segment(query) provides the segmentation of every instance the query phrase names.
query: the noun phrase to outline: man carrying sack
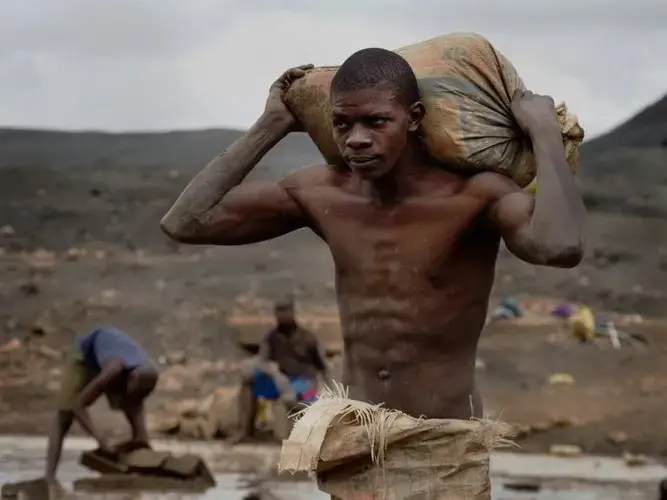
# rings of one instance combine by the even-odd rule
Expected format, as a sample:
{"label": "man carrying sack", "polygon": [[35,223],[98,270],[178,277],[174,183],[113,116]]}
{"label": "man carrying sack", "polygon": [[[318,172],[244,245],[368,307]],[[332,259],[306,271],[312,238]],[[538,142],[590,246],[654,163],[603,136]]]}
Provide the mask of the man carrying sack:
{"label": "man carrying sack", "polygon": [[299,124],[284,103],[285,92],[312,67],[308,65],[286,71],[272,86],[264,113],[249,131],[204,168],[190,183],[162,220],[162,229],[177,241],[194,244],[240,245],[272,239],[303,227],[311,228],[329,246],[336,266],[337,295],[345,347],[343,384],[349,391],[338,389],[306,408],[283,446],[280,468],[291,472],[306,471],[317,474],[319,488],[339,499],[409,499],[490,500],[489,451],[503,441],[504,425],[482,420],[483,410],[475,382],[476,348],[485,320],[501,238],[512,253],[530,264],[568,268],[576,266],[582,259],[584,204],[567,163],[553,100],[527,91],[516,91],[511,106],[515,121],[533,145],[539,188],[535,196],[523,192],[510,178],[489,171],[465,176],[447,164],[434,161],[419,137],[425,110],[413,69],[399,54],[382,49],[366,49],[353,54],[338,70],[331,84],[330,104],[334,138],[344,163],[313,166],[292,173],[279,182],[242,182],[245,177],[268,151]]}

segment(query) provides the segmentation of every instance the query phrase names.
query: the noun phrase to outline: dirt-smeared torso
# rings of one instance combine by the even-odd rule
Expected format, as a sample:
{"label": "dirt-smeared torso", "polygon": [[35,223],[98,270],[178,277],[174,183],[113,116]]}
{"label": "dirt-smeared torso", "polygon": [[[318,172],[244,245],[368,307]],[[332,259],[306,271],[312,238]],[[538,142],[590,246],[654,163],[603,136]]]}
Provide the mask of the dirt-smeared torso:
{"label": "dirt-smeared torso", "polygon": [[329,245],[336,267],[337,296],[345,345],[345,372],[343,382],[350,387],[350,397],[385,405],[413,415],[435,418],[464,418],[481,415],[482,407],[475,387],[474,372],[477,344],[485,319],[500,237],[482,221],[487,202],[466,192],[464,183],[439,182],[437,174],[426,182],[422,191],[395,204],[385,205],[372,202],[358,192],[351,177],[332,173],[315,187],[293,193],[308,213],[314,229]]}

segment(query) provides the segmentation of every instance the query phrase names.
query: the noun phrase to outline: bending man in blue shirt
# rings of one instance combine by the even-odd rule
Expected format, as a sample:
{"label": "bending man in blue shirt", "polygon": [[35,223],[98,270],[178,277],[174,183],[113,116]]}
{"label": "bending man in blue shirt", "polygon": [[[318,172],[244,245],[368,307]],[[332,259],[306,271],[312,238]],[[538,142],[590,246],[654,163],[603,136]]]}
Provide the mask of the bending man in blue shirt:
{"label": "bending man in blue shirt", "polygon": [[74,420],[78,421],[82,428],[97,441],[101,452],[111,455],[116,454],[107,439],[93,423],[86,409],[105,393],[112,410],[123,411],[132,429],[132,440],[123,447],[135,449],[148,446],[148,437],[144,407],[144,399],[154,391],[158,378],[158,373],[145,352],[133,339],[123,332],[111,327],[101,327],[86,335],[77,337],[74,348],[67,354],[59,397],[56,423],[49,439],[46,472],[46,479],[54,479],[62,448],[63,441]]}

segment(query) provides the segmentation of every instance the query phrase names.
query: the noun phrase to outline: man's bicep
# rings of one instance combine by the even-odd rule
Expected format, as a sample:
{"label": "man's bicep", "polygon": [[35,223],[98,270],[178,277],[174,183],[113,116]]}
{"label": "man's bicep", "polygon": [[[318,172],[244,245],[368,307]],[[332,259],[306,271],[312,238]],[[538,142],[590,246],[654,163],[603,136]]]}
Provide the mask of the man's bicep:
{"label": "man's bicep", "polygon": [[501,195],[498,200],[492,203],[489,209],[489,215],[492,222],[499,231],[503,237],[510,237],[514,234],[530,224],[530,222],[534,207],[534,198],[527,194],[519,191]]}
{"label": "man's bicep", "polygon": [[257,181],[243,183],[230,190],[215,208],[209,211],[202,223],[199,233],[206,242],[230,245],[254,243],[274,238],[290,232],[304,226],[306,222],[300,205],[281,184],[274,182]]}

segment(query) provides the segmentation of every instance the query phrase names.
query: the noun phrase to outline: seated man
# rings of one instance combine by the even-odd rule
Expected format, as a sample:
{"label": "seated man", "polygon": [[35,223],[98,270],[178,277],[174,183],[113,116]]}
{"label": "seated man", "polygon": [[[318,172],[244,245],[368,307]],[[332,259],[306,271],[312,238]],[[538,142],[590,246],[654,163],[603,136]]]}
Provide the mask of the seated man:
{"label": "seated man", "polygon": [[239,399],[239,411],[240,427],[239,432],[230,438],[230,442],[235,443],[252,437],[254,431],[258,398],[274,401],[281,398],[291,410],[298,402],[307,404],[315,400],[317,393],[317,378],[318,372],[325,384],[330,382],[326,363],[315,336],[298,325],[295,318],[293,300],[284,300],[275,304],[276,328],[269,332],[260,344],[257,363],[243,378]]}
{"label": "seated man", "polygon": [[63,441],[75,418],[83,429],[98,442],[100,451],[113,456],[117,451],[112,448],[105,435],[100,432],[90,419],[87,408],[105,393],[111,409],[123,411],[131,427],[132,433],[131,441],[122,445],[125,451],[149,446],[144,409],[144,399],[154,391],[158,378],[157,368],[151,364],[145,351],[128,335],[114,328],[104,327],[96,329],[90,334],[77,337],[75,345],[66,356],[62,382],[58,402],[57,420],[49,439],[46,473],[47,480],[54,480],[61,453]]}

